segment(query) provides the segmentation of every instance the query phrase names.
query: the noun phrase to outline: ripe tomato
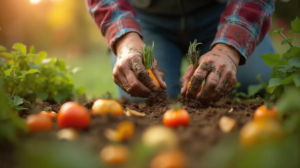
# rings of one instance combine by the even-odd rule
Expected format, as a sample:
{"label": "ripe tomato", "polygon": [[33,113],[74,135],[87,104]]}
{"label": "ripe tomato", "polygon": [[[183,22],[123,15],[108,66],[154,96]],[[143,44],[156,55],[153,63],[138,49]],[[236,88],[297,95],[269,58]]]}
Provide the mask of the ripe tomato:
{"label": "ripe tomato", "polygon": [[96,114],[105,115],[107,113],[109,113],[118,116],[122,115],[123,111],[123,107],[115,100],[101,99],[99,99],[95,101],[91,109],[93,114],[96,115]]}
{"label": "ripe tomato", "polygon": [[[165,113],[163,117],[163,121],[164,125],[170,127],[187,126],[189,123],[189,113],[185,110],[181,108],[180,109],[181,105],[174,105],[174,108],[170,110],[169,110]],[[175,107],[176,106],[178,107]]]}
{"label": "ripe tomato", "polygon": [[74,102],[68,102],[64,104],[63,104],[60,109],[58,113],[57,122],[59,127],[62,128],[66,128],[71,127],[77,129],[84,129],[88,127],[90,122],[90,115],[88,111],[85,107],[78,104]]}
{"label": "ripe tomato", "polygon": [[52,119],[56,118],[57,117],[57,113],[53,111],[49,112],[47,111],[43,111],[41,112],[40,113],[40,114],[48,116]]}
{"label": "ripe tomato", "polygon": [[283,130],[279,123],[277,121],[269,119],[263,119],[259,120],[255,120],[248,123],[241,129],[240,136],[240,141],[243,147],[251,147],[259,144],[268,142],[272,140],[280,140],[283,136]]}
{"label": "ripe tomato", "polygon": [[133,123],[129,121],[123,121],[125,122],[121,122],[117,127],[117,139],[120,140],[130,139],[134,134],[135,128]]}
{"label": "ripe tomato", "polygon": [[254,120],[258,120],[264,118],[269,118],[277,120],[281,119],[278,116],[277,108],[274,106],[270,108],[268,108],[264,105],[263,105],[259,107],[258,107],[255,112],[254,115]]}
{"label": "ripe tomato", "polygon": [[100,157],[103,162],[109,165],[119,165],[123,164],[128,160],[129,156],[129,151],[125,146],[119,145],[110,145],[103,148],[100,153]]}
{"label": "ripe tomato", "polygon": [[181,151],[173,150],[169,151],[167,151],[159,154],[153,158],[150,164],[150,168],[185,168],[187,165],[185,156]]}
{"label": "ripe tomato", "polygon": [[32,114],[28,116],[26,120],[26,124],[29,129],[31,133],[42,132],[52,130],[53,126],[53,124],[51,118],[45,115],[37,114]]}

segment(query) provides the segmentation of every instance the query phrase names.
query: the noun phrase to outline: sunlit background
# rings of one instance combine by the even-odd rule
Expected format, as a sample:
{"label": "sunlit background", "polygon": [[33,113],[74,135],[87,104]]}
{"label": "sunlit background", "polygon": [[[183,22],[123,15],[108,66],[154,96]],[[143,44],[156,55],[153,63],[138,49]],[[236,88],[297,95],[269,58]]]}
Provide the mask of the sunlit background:
{"label": "sunlit background", "polygon": [[[63,58],[69,65],[82,67],[82,71],[77,73],[73,77],[77,86],[83,86],[88,97],[100,96],[109,91],[116,98],[116,89],[112,79],[112,75],[107,46],[103,37],[91,18],[86,7],[85,0],[0,0],[0,26],[2,30],[0,32],[0,44],[8,48],[15,42],[20,42],[26,44],[27,46],[34,45],[37,51],[47,51],[50,56],[55,56]],[[299,0],[277,0],[276,5],[276,11],[273,16],[272,27],[270,31],[280,28],[285,27],[284,33],[288,35],[287,30],[289,30],[291,20],[300,15],[300,6]],[[289,46],[280,46],[281,37],[277,36],[271,36],[274,46],[280,54]]]}

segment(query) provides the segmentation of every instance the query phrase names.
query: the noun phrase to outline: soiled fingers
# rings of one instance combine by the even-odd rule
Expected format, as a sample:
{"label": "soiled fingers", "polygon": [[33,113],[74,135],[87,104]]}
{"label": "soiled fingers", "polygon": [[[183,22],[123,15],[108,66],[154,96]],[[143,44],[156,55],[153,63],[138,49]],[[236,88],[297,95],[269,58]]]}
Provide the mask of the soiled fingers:
{"label": "soiled fingers", "polygon": [[204,70],[203,69],[198,67],[195,71],[192,77],[190,87],[188,88],[186,96],[189,98],[195,98],[197,96],[197,92],[199,88],[199,86],[200,88],[204,79],[205,81],[205,79],[208,74],[208,72]]}
{"label": "soiled fingers", "polygon": [[184,96],[186,94],[187,90],[187,85],[190,79],[193,75],[194,74],[194,70],[193,65],[189,65],[186,72],[183,76],[180,82],[181,86],[181,95]]}
{"label": "soiled fingers", "polygon": [[156,60],[154,60],[152,71],[159,83],[161,88],[163,89],[167,89],[167,86],[165,82],[165,76],[162,69],[158,66],[158,64]]}
{"label": "soiled fingers", "polygon": [[210,102],[214,102],[219,100],[222,96],[220,92],[218,92],[216,88],[220,80],[220,78],[219,74],[214,71],[209,73],[206,79],[206,82],[200,94],[198,94],[197,99],[201,101],[204,104],[206,104]]}
{"label": "soiled fingers", "polygon": [[147,87],[153,91],[157,91],[158,89],[157,85],[155,83],[149,75],[149,74],[146,69],[144,65],[143,66],[142,58],[140,57],[135,57],[130,60],[130,66],[135,75],[136,75],[137,79]]}

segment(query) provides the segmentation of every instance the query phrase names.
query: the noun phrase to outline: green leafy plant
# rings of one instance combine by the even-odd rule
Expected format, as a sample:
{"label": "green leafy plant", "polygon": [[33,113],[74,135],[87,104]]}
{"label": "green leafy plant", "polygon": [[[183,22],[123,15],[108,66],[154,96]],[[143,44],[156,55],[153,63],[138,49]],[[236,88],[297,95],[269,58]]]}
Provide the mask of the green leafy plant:
{"label": "green leafy plant", "polygon": [[75,73],[80,69],[76,68],[71,68],[67,66],[65,62],[58,58],[46,58],[48,57],[46,52],[42,51],[38,53],[35,53],[35,48],[32,46],[28,52],[26,46],[20,43],[17,43],[13,45],[11,52],[5,52],[6,49],[4,47],[0,47],[1,52],[0,55],[6,57],[6,59],[0,58],[0,71],[1,78],[4,78],[5,84],[7,86],[7,90],[10,94],[10,101],[14,107],[16,107],[24,102],[28,102],[21,98],[24,98],[29,101],[34,101],[37,97],[44,101],[54,102],[58,103],[64,100],[68,100],[73,98],[78,95],[82,94],[83,91],[82,88],[76,89],[70,77],[73,73]]}
{"label": "green leafy plant", "polygon": [[247,100],[248,102],[257,101],[261,102],[263,100],[259,97],[255,98],[255,97],[259,92],[264,91],[265,91],[265,97],[270,94],[268,93],[270,92],[267,87],[269,85],[261,79],[261,75],[259,73],[256,78],[261,83],[253,85],[249,85],[247,89],[247,94],[242,92],[238,92],[237,89],[242,85],[238,82],[235,88],[232,93],[234,101],[237,102],[241,102],[241,98],[247,98]]}
{"label": "green leafy plant", "polygon": [[[274,100],[280,97],[284,90],[290,87],[290,86],[294,86],[299,87],[300,85],[300,48],[299,44],[298,46],[293,44],[293,38],[284,36],[282,32],[283,28],[282,29],[276,30],[272,33],[274,34],[278,34],[282,36],[284,40],[280,43],[283,45],[287,44],[291,47],[290,48],[287,52],[281,55],[279,54],[274,54],[272,53],[261,55],[261,57],[267,65],[271,66],[273,70],[273,73],[271,74],[271,78],[269,82],[268,87],[271,91],[271,95],[270,100]],[[291,33],[300,34],[300,21],[298,17],[295,17],[297,18],[293,21],[292,21],[291,25],[293,29],[289,31]]]}
{"label": "green leafy plant", "polygon": [[[7,96],[3,86],[4,86],[4,83],[2,79],[0,77],[0,108],[1,106],[0,115],[0,145],[2,145],[2,143],[9,142],[16,142],[17,140],[17,133],[20,131],[27,131],[27,129],[23,120],[17,115],[16,115],[12,109],[9,104],[9,97]],[[18,98],[19,100],[17,101],[22,101]],[[16,101],[16,99],[13,100]]]}

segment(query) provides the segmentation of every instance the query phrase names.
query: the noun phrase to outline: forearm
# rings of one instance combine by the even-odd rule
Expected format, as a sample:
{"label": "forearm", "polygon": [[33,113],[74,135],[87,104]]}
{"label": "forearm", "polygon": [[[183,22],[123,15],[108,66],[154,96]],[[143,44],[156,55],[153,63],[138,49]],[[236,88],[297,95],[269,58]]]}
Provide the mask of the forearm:
{"label": "forearm", "polygon": [[141,48],[143,47],[144,43],[138,34],[133,32],[130,32],[128,33],[117,40],[116,43],[115,47],[116,55],[120,56],[121,55],[129,55],[127,54],[131,52],[135,52],[137,51],[141,52]]}
{"label": "forearm", "polygon": [[239,64],[244,64],[249,57],[253,52],[255,48],[262,40],[268,31],[270,27],[271,21],[271,16],[274,10],[274,6],[275,0],[259,0],[261,1],[254,0],[242,1],[231,0],[228,4],[225,11],[222,13],[220,21],[219,28],[213,43],[212,42],[212,47],[219,43],[227,44],[232,47],[240,53],[242,57]]}

